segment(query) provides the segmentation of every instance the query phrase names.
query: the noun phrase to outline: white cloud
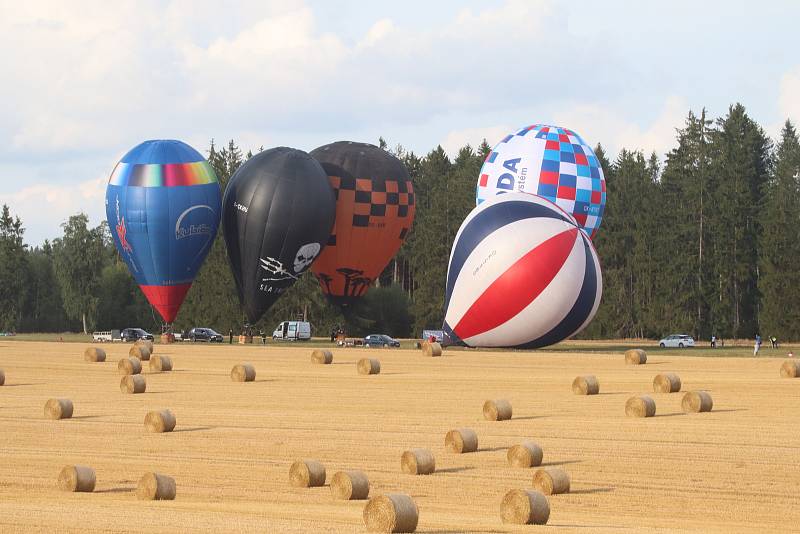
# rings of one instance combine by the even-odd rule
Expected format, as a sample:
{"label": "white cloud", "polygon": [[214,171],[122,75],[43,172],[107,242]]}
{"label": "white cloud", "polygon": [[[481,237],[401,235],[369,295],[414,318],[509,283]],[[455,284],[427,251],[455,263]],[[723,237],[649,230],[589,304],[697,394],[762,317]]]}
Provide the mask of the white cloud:
{"label": "white cloud", "polygon": [[503,137],[514,129],[506,125],[500,125],[498,126],[491,126],[453,130],[449,132],[440,143],[444,150],[451,158],[455,156],[461,148],[468,144],[474,149],[477,149],[484,139],[492,146],[499,142]]}
{"label": "white cloud", "polygon": [[673,95],[665,98],[658,114],[652,121],[644,125],[636,121],[634,117],[626,116],[625,110],[615,109],[608,105],[586,104],[579,104],[555,113],[554,118],[555,124],[568,127],[578,132],[592,147],[599,142],[613,155],[623,148],[630,150],[641,150],[647,155],[654,151],[662,157],[674,146],[676,138],[676,129],[682,127],[690,107],[684,98]]}
{"label": "white cloud", "polygon": [[798,66],[783,75],[780,82],[779,89],[779,108],[781,115],[781,128],[786,118],[790,118],[796,126],[800,123],[800,66]]}
{"label": "white cloud", "polygon": [[56,186],[44,183],[29,185],[13,193],[0,194],[0,205],[7,204],[14,216],[19,216],[26,230],[26,242],[39,245],[46,239],[52,239],[63,234],[60,226],[71,216],[79,212],[86,213],[89,217],[91,226],[95,226],[105,219],[104,198],[108,176],[103,176],[68,186]]}

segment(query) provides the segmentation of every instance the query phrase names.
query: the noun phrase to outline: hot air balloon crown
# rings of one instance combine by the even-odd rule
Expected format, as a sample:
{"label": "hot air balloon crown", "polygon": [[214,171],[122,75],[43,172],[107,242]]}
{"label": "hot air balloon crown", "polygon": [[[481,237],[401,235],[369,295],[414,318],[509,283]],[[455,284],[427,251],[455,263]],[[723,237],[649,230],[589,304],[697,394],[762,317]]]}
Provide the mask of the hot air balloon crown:
{"label": "hot air balloon crown", "polygon": [[125,154],[113,171],[109,181],[109,185],[149,187],[160,187],[185,186],[218,183],[215,172],[202,155],[189,145],[177,140],[150,140],[142,143]]}
{"label": "hot air balloon crown", "polygon": [[173,321],[191,285],[215,238],[220,218],[220,191],[218,181],[213,169],[199,152],[183,142],[175,140],[150,140],[137,145],[125,155],[113,170],[106,190],[106,206],[107,218],[118,251],[145,295],[167,323]]}

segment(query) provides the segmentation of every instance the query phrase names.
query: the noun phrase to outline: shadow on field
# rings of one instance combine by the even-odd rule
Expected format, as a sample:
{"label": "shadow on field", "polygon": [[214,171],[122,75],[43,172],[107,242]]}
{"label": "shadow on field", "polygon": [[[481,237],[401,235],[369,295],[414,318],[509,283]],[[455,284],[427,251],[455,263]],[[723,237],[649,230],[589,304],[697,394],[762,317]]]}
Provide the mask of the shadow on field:
{"label": "shadow on field", "polygon": [[467,466],[463,467],[458,467],[441,469],[437,469],[434,473],[457,473],[465,471],[473,470],[476,468],[474,467]]}
{"label": "shadow on field", "polygon": [[555,466],[559,466],[571,464],[579,463],[583,462],[580,460],[565,460],[561,461],[543,462],[540,465],[543,467]]}
{"label": "shadow on field", "polygon": [[1,387],[5,388],[7,387],[26,386],[30,386],[35,385],[37,384],[29,383],[16,383],[12,384],[6,384]]}
{"label": "shadow on field", "polygon": [[206,430],[210,430],[214,428],[215,427],[195,427],[193,428],[187,428],[175,429],[172,431],[173,433],[186,432],[192,432]]}
{"label": "shadow on field", "polygon": [[602,487],[598,488],[589,489],[581,490],[570,490],[569,494],[592,494],[603,493],[614,492],[616,488],[612,487]]}
{"label": "shadow on field", "polygon": [[734,412],[745,411],[749,411],[749,409],[740,408],[736,409],[723,409],[717,410],[712,408],[711,413],[717,413]]}
{"label": "shadow on field", "polygon": [[74,419],[78,420],[83,419],[94,419],[104,417],[100,415],[83,415],[81,416],[73,416],[69,419]]}
{"label": "shadow on field", "polygon": [[539,415],[537,416],[532,416],[516,417],[512,417],[511,421],[520,420],[532,420],[546,418],[550,416],[543,415]]}
{"label": "shadow on field", "polygon": [[494,452],[504,450],[506,450],[510,447],[506,446],[502,446],[500,447],[494,447],[480,448],[475,452]]}
{"label": "shadow on field", "polygon": [[98,490],[94,490],[94,493],[120,493],[133,492],[137,489],[134,487],[119,487],[117,488],[113,488]]}

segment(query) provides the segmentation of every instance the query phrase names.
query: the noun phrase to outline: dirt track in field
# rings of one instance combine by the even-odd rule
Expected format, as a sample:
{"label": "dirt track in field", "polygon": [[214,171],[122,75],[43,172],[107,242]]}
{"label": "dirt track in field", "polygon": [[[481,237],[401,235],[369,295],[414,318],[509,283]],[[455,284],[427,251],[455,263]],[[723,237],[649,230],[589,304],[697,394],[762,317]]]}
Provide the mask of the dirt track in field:
{"label": "dirt track in field", "polygon": [[[404,491],[416,499],[420,512],[418,532],[521,532],[541,528],[502,525],[499,504],[507,489],[530,487],[531,471],[507,467],[506,448],[527,438],[537,441],[544,449],[544,465],[559,465],[571,474],[572,493],[550,497],[549,531],[605,532],[732,531],[784,532],[800,528],[800,435],[797,420],[800,403],[800,379],[780,379],[781,358],[712,358],[650,355],[646,366],[625,366],[622,355],[446,351],[442,358],[427,358],[412,350],[336,349],[333,365],[312,365],[309,346],[156,345],[156,353],[172,356],[174,372],[150,375],[145,361],[146,394],[122,395],[116,365],[130,345],[105,345],[109,357],[105,363],[84,363],[82,344],[0,341],[0,368],[6,372],[6,385],[0,388],[0,532],[143,532],[363,532],[363,502],[333,501],[329,487],[299,489],[288,487],[288,466],[297,458],[317,459],[326,465],[329,479],[339,469],[361,469],[370,476],[371,494]],[[682,394],[652,394],[652,377],[665,370],[680,374],[683,390],[710,390],[714,400],[713,413],[684,415],[679,407]],[[141,475],[152,470],[176,478],[179,498],[170,502],[137,501],[134,488]],[[94,466],[98,482],[94,494],[65,494],[56,488],[57,473],[67,463]],[[437,473],[418,477],[400,474],[400,454],[408,447],[430,447],[436,456]],[[461,426],[473,427],[479,435],[479,452],[462,456],[444,452],[444,433]],[[171,408],[178,419],[174,434],[146,434],[142,421],[149,410]],[[650,393],[658,405],[656,418],[626,419],[623,406],[630,395]],[[491,398],[507,398],[513,403],[514,419],[502,423],[482,420],[482,403]],[[42,407],[50,397],[67,397],[74,401],[75,415],[71,420],[45,421]],[[576,375],[590,373],[598,376],[601,394],[588,397],[573,396],[570,385]],[[233,383],[228,376],[233,365],[247,360],[255,365],[258,375],[254,383]],[[354,362],[367,355],[381,359],[380,375],[358,376]]]}

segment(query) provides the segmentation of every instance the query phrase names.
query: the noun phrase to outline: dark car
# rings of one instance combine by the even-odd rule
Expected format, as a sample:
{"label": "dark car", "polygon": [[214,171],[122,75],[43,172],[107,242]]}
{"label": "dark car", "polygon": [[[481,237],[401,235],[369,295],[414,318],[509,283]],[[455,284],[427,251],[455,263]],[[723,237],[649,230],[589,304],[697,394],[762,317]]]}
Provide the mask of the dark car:
{"label": "dark car", "polygon": [[387,335],[377,334],[372,334],[374,335],[369,335],[364,338],[364,345],[368,347],[400,347],[400,342],[394,339]]}
{"label": "dark car", "polygon": [[192,341],[221,342],[223,342],[223,335],[209,328],[196,328],[191,329],[188,334],[188,339]]}
{"label": "dark car", "polygon": [[153,341],[154,337],[153,335],[140,328],[125,328],[120,334],[122,341],[127,342],[133,342],[141,339]]}

